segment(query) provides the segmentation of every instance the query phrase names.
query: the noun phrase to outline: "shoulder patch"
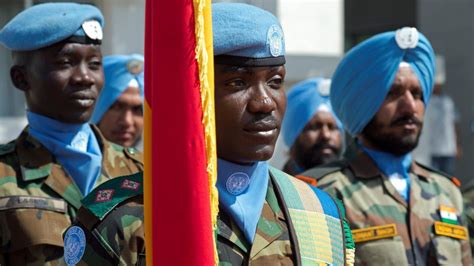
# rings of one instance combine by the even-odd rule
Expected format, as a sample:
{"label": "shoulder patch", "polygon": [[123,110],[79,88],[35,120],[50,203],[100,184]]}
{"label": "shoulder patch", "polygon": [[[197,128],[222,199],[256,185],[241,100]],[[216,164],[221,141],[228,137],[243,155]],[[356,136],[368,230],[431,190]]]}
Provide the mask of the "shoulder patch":
{"label": "shoulder patch", "polygon": [[15,149],[15,143],[14,141],[8,142],[10,143],[0,145],[0,156],[3,155],[13,152]]}
{"label": "shoulder patch", "polygon": [[319,180],[325,176],[332,173],[336,172],[348,166],[348,162],[344,160],[339,160],[341,161],[337,161],[333,162],[320,166],[310,169],[302,173],[301,175]]}
{"label": "shoulder patch", "polygon": [[108,181],[100,185],[92,191],[81,201],[84,208],[88,209],[96,217],[101,220],[118,205],[126,200],[138,195],[143,195],[143,172],[139,172],[134,174],[115,178]]}

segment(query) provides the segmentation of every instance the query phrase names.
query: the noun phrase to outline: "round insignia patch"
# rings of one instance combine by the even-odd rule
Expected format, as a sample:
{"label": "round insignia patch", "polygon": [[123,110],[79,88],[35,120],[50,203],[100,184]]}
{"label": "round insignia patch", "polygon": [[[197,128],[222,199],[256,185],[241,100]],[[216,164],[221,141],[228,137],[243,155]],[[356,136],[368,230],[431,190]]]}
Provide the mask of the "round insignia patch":
{"label": "round insignia patch", "polygon": [[419,39],[419,33],[416,28],[412,27],[405,27],[397,30],[395,35],[395,39],[398,45],[401,49],[415,48],[417,46]]}
{"label": "round insignia patch", "polygon": [[102,40],[103,36],[102,28],[99,22],[95,20],[91,20],[89,21],[85,21],[82,25],[82,27],[85,33],[90,39],[95,40]]}
{"label": "round insignia patch", "polygon": [[330,92],[331,79],[325,79],[321,81],[318,88],[319,94],[322,96],[329,96]]}
{"label": "round insignia patch", "polygon": [[282,55],[284,47],[283,46],[283,33],[281,29],[278,25],[273,25],[268,29],[267,36],[267,43],[269,46],[271,55],[274,57],[278,57],[278,56]]}
{"label": "round insignia patch", "polygon": [[137,75],[143,71],[144,62],[140,60],[134,59],[132,59],[127,62],[127,68],[128,72],[134,75]]}
{"label": "round insignia patch", "polygon": [[64,259],[67,265],[76,265],[81,259],[84,254],[86,245],[85,236],[84,232],[81,227],[77,226],[73,226],[68,229],[65,235],[64,240]]}
{"label": "round insignia patch", "polygon": [[250,177],[245,173],[241,172],[238,172],[233,174],[227,179],[226,183],[226,187],[227,191],[233,195],[238,195],[245,191],[248,187],[250,182]]}

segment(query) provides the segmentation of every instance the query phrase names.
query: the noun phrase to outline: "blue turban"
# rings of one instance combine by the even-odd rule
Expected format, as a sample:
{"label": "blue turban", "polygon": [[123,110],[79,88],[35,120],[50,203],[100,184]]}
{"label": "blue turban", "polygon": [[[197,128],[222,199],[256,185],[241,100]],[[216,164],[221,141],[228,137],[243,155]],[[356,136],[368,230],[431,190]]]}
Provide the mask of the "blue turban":
{"label": "blue turban", "polygon": [[72,3],[46,3],[32,6],[18,14],[0,31],[0,42],[7,48],[14,51],[30,51],[40,49],[73,37],[75,37],[74,42],[85,43],[93,43],[100,44],[103,36],[102,30],[104,19],[99,9],[91,5]]}
{"label": "blue turban", "polygon": [[319,78],[312,78],[300,82],[290,89],[287,95],[287,107],[282,127],[282,132],[285,143],[288,147],[292,146],[306,125],[319,110],[322,105],[326,105],[328,107],[328,111],[333,115],[342,134],[344,133],[342,124],[333,111],[329,99],[329,88],[330,80]]}
{"label": "blue turban", "polygon": [[330,99],[335,112],[351,135],[358,135],[372,119],[381,106],[394,81],[397,72],[402,61],[407,62],[418,78],[422,88],[425,107],[428,103],[432,92],[435,69],[435,57],[434,52],[428,40],[414,28],[403,28],[397,31],[386,32],[374,36],[356,46],[347,53],[338,66],[332,80]]}
{"label": "blue turban", "polygon": [[139,54],[133,54],[129,55],[118,55],[106,56],[103,60],[103,64],[105,80],[105,84],[100,94],[93,113],[91,120],[92,123],[97,124],[101,121],[102,117],[118,98],[127,88],[131,80],[134,79],[138,82],[140,94],[143,98],[144,88],[144,74],[143,69],[144,57]]}
{"label": "blue turban", "polygon": [[285,48],[283,32],[279,22],[276,17],[269,12],[251,5],[236,3],[219,3],[212,5],[213,13],[213,39],[215,60],[217,64],[223,64],[247,66],[259,66],[282,65],[285,63]]}

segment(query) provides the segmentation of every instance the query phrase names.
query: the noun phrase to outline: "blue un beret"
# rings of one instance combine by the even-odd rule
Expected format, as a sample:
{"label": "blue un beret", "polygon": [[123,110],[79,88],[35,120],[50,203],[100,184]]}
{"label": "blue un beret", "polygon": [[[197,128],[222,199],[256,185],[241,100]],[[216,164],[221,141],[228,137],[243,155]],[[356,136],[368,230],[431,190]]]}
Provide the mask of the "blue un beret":
{"label": "blue un beret", "polygon": [[15,16],[0,32],[0,43],[10,50],[17,51],[30,51],[40,49],[70,38],[75,37],[74,42],[100,44],[102,37],[102,30],[104,19],[100,11],[95,7],[87,4],[67,3],[47,3],[35,5],[23,11]]}
{"label": "blue un beret", "polygon": [[264,10],[251,5],[236,3],[218,3],[212,5],[213,15],[213,36],[215,61],[219,64],[225,64],[247,66],[260,66],[283,65],[285,62],[285,45],[283,31],[279,22],[275,16]]}
{"label": "blue un beret", "polygon": [[101,121],[103,116],[119,97],[128,87],[131,80],[135,79],[138,84],[141,96],[143,97],[144,87],[144,57],[139,54],[132,54],[130,55],[113,55],[104,57],[103,62],[103,66],[105,79],[105,83],[97,101],[91,120],[92,123],[97,124]]}

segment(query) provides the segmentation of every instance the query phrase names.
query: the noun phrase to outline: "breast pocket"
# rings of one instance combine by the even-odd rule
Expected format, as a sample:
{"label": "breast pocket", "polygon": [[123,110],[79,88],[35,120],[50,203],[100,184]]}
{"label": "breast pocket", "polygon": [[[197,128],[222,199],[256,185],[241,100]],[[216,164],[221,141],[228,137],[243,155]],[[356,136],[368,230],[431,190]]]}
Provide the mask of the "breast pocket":
{"label": "breast pocket", "polygon": [[63,200],[28,196],[15,196],[0,198],[0,240],[2,251],[9,253],[39,245],[48,245],[62,247],[63,243],[62,234],[71,223],[69,217],[66,213],[66,204]]}
{"label": "breast pocket", "polygon": [[462,259],[461,240],[453,238],[447,236],[443,236],[433,235],[432,238],[432,248],[433,246],[432,254],[434,254],[435,259],[439,265],[462,265]]}
{"label": "breast pocket", "polygon": [[398,265],[396,266],[408,265],[405,249],[402,240],[400,236],[393,236],[395,237],[381,239],[358,243],[356,245],[356,265],[372,265],[376,266],[385,265]]}

